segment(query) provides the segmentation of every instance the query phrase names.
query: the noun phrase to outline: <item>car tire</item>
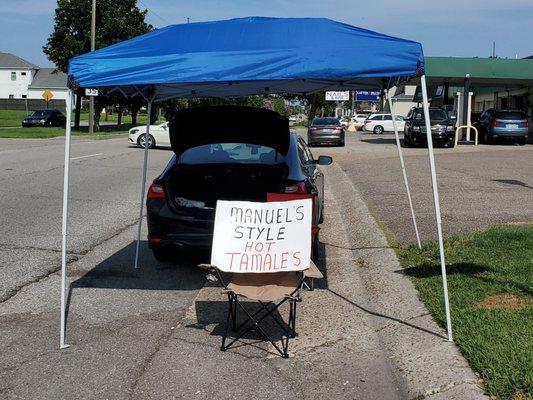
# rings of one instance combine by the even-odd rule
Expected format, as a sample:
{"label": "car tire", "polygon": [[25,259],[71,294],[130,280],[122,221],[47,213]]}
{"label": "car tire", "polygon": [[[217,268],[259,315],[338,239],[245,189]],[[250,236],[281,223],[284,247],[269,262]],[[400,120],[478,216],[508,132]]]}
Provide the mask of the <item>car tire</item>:
{"label": "car tire", "polygon": [[[156,145],[154,137],[150,134],[148,136],[148,144],[149,144],[148,148],[150,149],[155,148]],[[142,148],[144,148],[144,133],[140,135],[137,141],[139,146]]]}
{"label": "car tire", "polygon": [[407,135],[404,135],[404,139],[403,141],[404,147],[412,147],[412,144],[410,140],[409,140]]}
{"label": "car tire", "polygon": [[527,138],[521,138],[520,140],[519,138],[518,145],[522,146],[526,144]]}
{"label": "car tire", "polygon": [[345,141],[343,141],[339,143],[338,146],[340,147],[344,147],[345,145]]}
{"label": "car tire", "polygon": [[375,134],[380,135],[378,134],[383,134],[384,130],[384,128],[380,125],[378,125],[374,127],[373,132]]}
{"label": "car tire", "polygon": [[155,259],[159,262],[167,262],[172,261],[173,257],[173,253],[170,250],[158,247],[153,247],[152,250]]}

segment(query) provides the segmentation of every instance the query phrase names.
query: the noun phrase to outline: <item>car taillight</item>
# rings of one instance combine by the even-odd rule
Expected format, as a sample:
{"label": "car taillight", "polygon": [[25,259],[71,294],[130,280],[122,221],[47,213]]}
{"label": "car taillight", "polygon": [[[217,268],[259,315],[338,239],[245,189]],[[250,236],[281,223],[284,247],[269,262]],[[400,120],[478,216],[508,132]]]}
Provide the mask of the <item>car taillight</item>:
{"label": "car taillight", "polygon": [[492,125],[496,127],[497,126],[502,126],[506,125],[502,122],[495,120],[492,123]]}
{"label": "car taillight", "polygon": [[528,127],[529,123],[530,122],[526,119],[524,120],[522,120],[521,123],[522,123],[524,127]]}
{"label": "car taillight", "polygon": [[156,200],[165,199],[165,192],[164,187],[160,183],[154,182],[149,188],[147,196],[148,201],[149,200]]}
{"label": "car taillight", "polygon": [[340,126],[338,127],[337,128],[336,126],[335,131],[342,131],[342,127]]}
{"label": "car taillight", "polygon": [[368,119],[367,118],[364,122],[364,124],[370,123],[370,120]]}
{"label": "car taillight", "polygon": [[284,194],[285,193],[298,193],[303,194],[307,193],[306,187],[304,182],[299,182],[291,184],[285,186]]}

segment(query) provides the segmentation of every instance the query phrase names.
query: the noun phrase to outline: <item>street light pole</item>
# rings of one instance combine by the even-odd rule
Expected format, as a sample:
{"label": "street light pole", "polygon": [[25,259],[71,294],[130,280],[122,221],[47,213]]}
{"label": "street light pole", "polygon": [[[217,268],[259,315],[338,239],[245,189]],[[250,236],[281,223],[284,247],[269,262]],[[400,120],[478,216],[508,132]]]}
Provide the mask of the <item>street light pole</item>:
{"label": "street light pole", "polygon": [[[91,27],[91,51],[95,51],[95,39],[96,17],[96,0],[92,0],[92,4]],[[94,134],[94,96],[90,96],[89,101],[89,134]]]}

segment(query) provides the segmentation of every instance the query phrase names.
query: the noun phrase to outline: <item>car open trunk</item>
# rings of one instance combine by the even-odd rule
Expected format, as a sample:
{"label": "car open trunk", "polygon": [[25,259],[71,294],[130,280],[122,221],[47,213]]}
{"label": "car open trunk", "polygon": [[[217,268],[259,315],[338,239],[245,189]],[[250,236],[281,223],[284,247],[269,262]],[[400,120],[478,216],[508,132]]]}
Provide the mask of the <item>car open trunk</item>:
{"label": "car open trunk", "polygon": [[265,201],[267,192],[279,192],[283,190],[288,171],[286,163],[274,164],[203,164],[197,165],[177,164],[169,175],[166,184],[170,199],[175,207],[193,207],[197,208],[208,207],[215,207],[217,200]]}

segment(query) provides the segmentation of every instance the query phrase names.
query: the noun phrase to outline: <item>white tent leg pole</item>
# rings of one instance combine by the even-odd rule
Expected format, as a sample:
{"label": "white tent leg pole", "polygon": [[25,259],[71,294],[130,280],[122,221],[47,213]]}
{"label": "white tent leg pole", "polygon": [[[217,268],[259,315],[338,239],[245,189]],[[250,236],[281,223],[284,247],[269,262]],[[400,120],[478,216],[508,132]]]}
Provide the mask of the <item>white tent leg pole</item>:
{"label": "white tent leg pole", "polygon": [[393,123],[393,128],[395,135],[396,143],[402,171],[409,204],[411,212],[412,220],[416,236],[418,247],[421,248],[421,242],[415,214],[411,195],[404,161],[403,154],[399,137],[396,121],[396,116],[394,108],[392,99],[389,93],[387,95]]}
{"label": "white tent leg pole", "polygon": [[140,240],[142,224],[143,216],[144,199],[146,187],[147,164],[148,162],[148,141],[150,126],[151,109],[152,105],[152,100],[149,100],[147,107],[147,122],[146,131],[144,137],[145,140],[144,157],[140,197],[140,203],[139,220],[138,224],[136,244],[135,261],[135,268],[139,268],[138,263],[140,247]]}
{"label": "white tent leg pole", "polygon": [[453,341],[452,332],[451,319],[448,292],[446,268],[444,250],[441,217],[439,196],[437,183],[436,172],[433,148],[431,128],[429,112],[429,105],[427,93],[426,79],[424,74],[421,78],[421,85],[423,101],[424,114],[427,140],[429,157],[430,169],[432,183],[434,203],[435,215],[437,228],[441,268],[446,318],[448,340]]}
{"label": "white tent leg pole", "polygon": [[61,302],[60,335],[60,348],[63,349],[70,347],[65,342],[66,320],[66,285],[67,251],[68,216],[69,173],[71,146],[71,124],[72,102],[72,91],[69,89],[67,93],[66,106],[66,118],[65,141],[64,175],[63,192],[62,228],[62,253],[61,276]]}

